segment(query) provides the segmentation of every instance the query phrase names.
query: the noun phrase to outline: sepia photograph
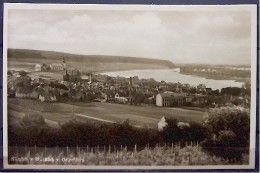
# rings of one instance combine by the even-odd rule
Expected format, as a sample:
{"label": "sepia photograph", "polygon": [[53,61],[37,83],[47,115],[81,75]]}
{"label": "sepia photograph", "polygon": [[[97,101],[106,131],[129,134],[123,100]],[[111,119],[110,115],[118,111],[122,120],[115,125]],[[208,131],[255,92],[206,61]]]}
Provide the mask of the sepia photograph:
{"label": "sepia photograph", "polygon": [[3,95],[4,169],[88,169],[92,170],[137,169],[251,169],[255,167],[256,107],[257,31],[257,5],[101,5],[71,4],[26,4],[4,3]]}

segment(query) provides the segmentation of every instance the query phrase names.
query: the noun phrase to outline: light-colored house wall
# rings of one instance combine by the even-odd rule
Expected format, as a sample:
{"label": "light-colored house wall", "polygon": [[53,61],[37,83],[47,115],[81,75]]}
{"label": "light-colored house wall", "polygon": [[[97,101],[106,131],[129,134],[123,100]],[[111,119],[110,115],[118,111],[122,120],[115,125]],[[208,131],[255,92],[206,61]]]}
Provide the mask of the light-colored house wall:
{"label": "light-colored house wall", "polygon": [[162,131],[164,127],[168,125],[168,123],[166,121],[165,117],[162,117],[160,121],[159,121],[157,125],[158,125],[158,130],[161,131]]}
{"label": "light-colored house wall", "polygon": [[37,99],[39,95],[37,94],[39,93],[32,91],[34,92],[28,93],[20,93],[16,92],[15,95],[17,98],[32,98]]}
{"label": "light-colored house wall", "polygon": [[36,64],[35,67],[35,71],[41,71],[42,69],[42,65],[40,64]]}
{"label": "light-colored house wall", "polygon": [[156,97],[156,105],[159,106],[163,106],[163,100],[161,95],[159,93]]}

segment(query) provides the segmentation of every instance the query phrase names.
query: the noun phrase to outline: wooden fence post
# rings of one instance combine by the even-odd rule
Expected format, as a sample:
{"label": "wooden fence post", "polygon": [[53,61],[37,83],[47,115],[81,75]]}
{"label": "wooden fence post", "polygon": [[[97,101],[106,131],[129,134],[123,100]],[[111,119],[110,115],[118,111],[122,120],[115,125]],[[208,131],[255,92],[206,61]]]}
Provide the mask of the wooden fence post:
{"label": "wooden fence post", "polygon": [[35,144],[34,146],[34,157],[36,157],[37,153],[37,149]]}
{"label": "wooden fence post", "polygon": [[44,151],[44,156],[46,159],[46,146],[45,144]]}
{"label": "wooden fence post", "polygon": [[192,158],[191,153],[189,150],[189,165],[192,165],[192,159],[191,156]]}
{"label": "wooden fence post", "polygon": [[18,148],[17,144],[15,148],[16,152],[16,156],[19,157]]}
{"label": "wooden fence post", "polygon": [[24,148],[24,152],[25,154],[23,155],[27,154],[27,145],[25,145]]}
{"label": "wooden fence post", "polygon": [[78,148],[78,144],[76,147],[76,157],[80,156],[79,155]]}
{"label": "wooden fence post", "polygon": [[175,165],[176,157],[175,151],[173,154],[174,158],[173,161],[173,165]]}
{"label": "wooden fence post", "polygon": [[116,152],[116,158],[119,158],[119,154],[117,149]]}

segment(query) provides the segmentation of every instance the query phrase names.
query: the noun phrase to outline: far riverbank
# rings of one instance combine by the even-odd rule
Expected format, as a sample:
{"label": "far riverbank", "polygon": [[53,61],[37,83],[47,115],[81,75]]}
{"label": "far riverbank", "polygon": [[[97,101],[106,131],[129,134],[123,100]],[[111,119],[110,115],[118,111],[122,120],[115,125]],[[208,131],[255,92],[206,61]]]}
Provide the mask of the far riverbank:
{"label": "far riverbank", "polygon": [[221,80],[234,80],[236,82],[241,82],[245,83],[249,82],[250,84],[251,79],[249,78],[232,77],[224,76],[213,75],[205,74],[197,74],[184,72],[180,72],[180,74],[187,75],[191,75],[201,77],[208,79]]}
{"label": "far riverbank", "polygon": [[222,88],[231,87],[241,87],[245,83],[243,82],[238,82],[233,79],[234,80],[211,79],[199,76],[193,75],[181,74],[178,69],[179,68],[175,68],[173,69],[157,69],[159,70],[154,69],[138,70],[121,71],[105,72],[100,74],[105,75],[106,75],[114,77],[119,76],[129,78],[129,77],[138,76],[139,79],[146,79],[153,78],[157,81],[161,81],[177,83],[188,84],[195,87],[199,85],[200,84],[205,84],[207,88],[211,88],[214,90],[218,89],[221,90]]}

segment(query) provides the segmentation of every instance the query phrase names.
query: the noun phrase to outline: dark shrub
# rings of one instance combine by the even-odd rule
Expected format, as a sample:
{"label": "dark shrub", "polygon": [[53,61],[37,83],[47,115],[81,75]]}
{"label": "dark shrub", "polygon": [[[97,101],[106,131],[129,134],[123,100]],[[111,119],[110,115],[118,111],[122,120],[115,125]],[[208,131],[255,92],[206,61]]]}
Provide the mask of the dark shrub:
{"label": "dark shrub", "polygon": [[[199,142],[204,140],[206,135],[206,130],[201,124],[194,122],[185,123],[183,122],[177,122],[177,120],[175,119],[167,119],[167,125],[163,130],[161,133],[165,143],[173,143],[180,142],[184,143],[186,141],[197,141]],[[181,125],[181,123],[183,124],[185,125]]]}
{"label": "dark shrub", "polygon": [[250,133],[250,122],[249,111],[238,107],[231,108],[227,108],[213,109],[211,110],[204,124],[208,131],[208,135],[206,139],[202,144],[203,148],[214,155],[233,160],[234,161],[241,160],[243,154],[248,152]]}

